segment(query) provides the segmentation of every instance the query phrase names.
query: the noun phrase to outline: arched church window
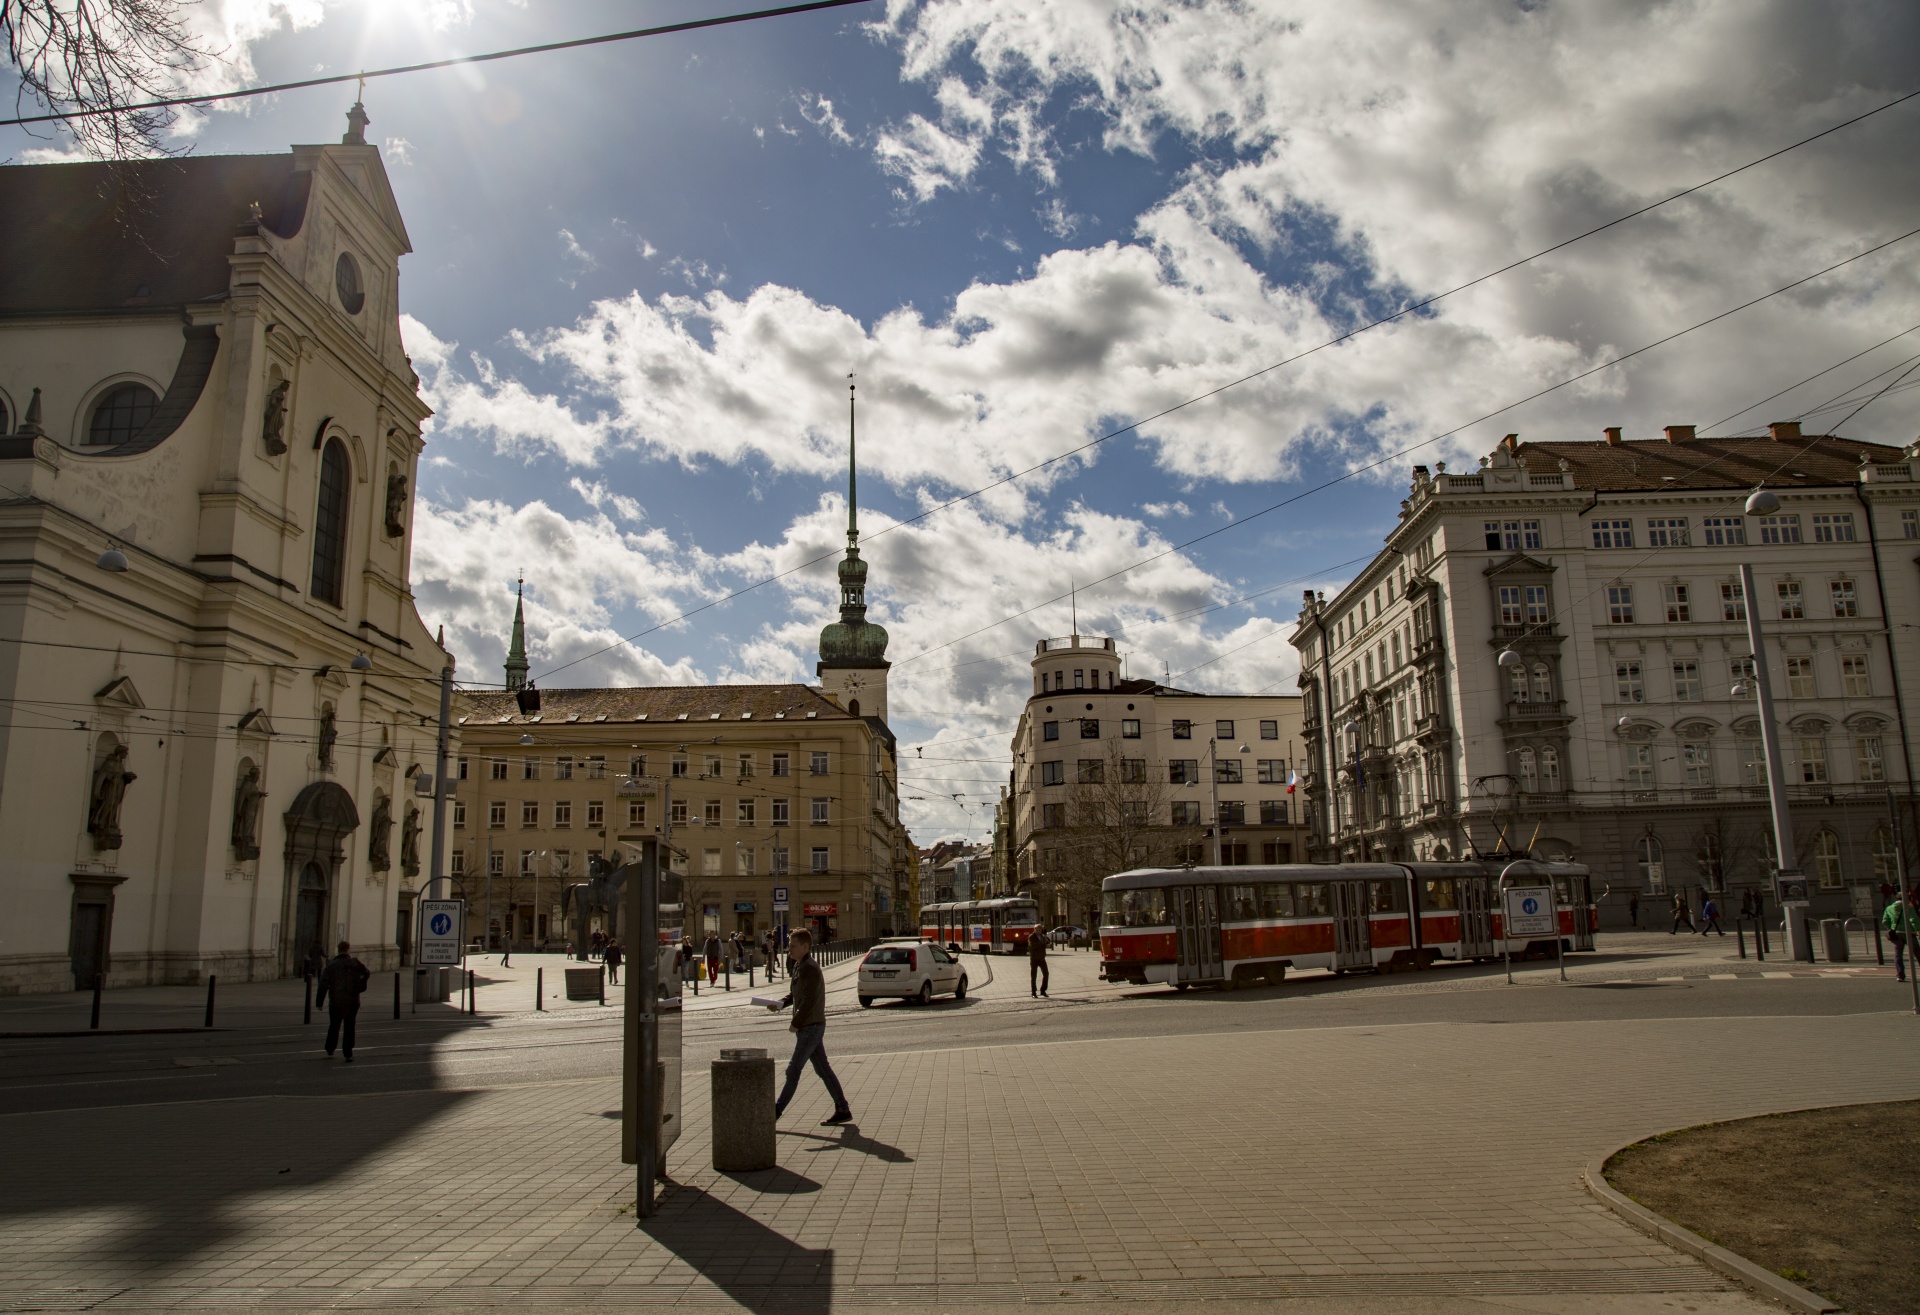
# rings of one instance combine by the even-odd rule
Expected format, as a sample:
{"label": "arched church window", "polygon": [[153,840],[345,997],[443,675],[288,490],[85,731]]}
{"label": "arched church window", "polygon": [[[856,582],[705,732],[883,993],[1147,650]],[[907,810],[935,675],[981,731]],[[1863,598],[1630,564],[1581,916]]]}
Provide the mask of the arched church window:
{"label": "arched church window", "polygon": [[142,430],[150,419],[158,403],[158,397],[151,388],[139,383],[125,383],[110,389],[96,402],[89,422],[87,444],[101,446],[117,445],[129,441]]}
{"label": "arched church window", "polygon": [[335,438],[328,440],[322,453],[315,523],[311,590],[312,597],[340,606],[345,564],[351,477],[350,461],[344,444]]}

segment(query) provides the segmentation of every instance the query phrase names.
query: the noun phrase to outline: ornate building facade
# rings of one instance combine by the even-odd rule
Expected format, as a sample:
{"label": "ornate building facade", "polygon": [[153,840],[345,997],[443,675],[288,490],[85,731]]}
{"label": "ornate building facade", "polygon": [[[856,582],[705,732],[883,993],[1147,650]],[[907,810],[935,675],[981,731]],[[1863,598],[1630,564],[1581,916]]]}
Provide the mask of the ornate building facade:
{"label": "ornate building facade", "polygon": [[0,168],[0,421],[0,835],[0,992],[59,991],[89,986],[271,977],[295,972],[306,954],[346,937],[372,967],[393,966],[420,871],[427,801],[414,802],[413,778],[431,771],[438,674],[448,660],[415,613],[409,578],[413,483],[427,414],[400,340],[398,262],[412,247],[359,105],[340,144],[293,147],[287,154]]}

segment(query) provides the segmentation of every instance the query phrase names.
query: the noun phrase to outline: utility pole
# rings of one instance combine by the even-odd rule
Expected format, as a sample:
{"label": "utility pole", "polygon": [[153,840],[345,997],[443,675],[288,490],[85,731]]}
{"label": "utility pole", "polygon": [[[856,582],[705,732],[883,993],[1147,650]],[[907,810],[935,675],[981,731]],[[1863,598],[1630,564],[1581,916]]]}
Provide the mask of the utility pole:
{"label": "utility pole", "polygon": [[1754,574],[1751,564],[1744,561],[1739,567],[1746,608],[1748,637],[1752,648],[1760,727],[1768,777],[1770,812],[1775,844],[1774,896],[1785,914],[1790,955],[1797,959],[1812,960],[1812,944],[1807,922],[1807,892],[1804,877],[1793,864],[1796,856],[1786,786],[1782,748],[1776,723],[1767,656],[1764,646]]}
{"label": "utility pole", "polygon": [[1218,777],[1217,738],[1209,738],[1209,749],[1210,792],[1212,851],[1212,866],[1216,867],[1222,866],[1221,830],[1217,792]]}

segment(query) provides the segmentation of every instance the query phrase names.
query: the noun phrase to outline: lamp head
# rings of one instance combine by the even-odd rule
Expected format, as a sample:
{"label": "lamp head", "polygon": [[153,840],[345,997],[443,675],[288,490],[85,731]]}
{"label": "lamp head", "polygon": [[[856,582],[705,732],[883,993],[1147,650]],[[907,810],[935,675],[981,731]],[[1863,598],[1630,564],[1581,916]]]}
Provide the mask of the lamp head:
{"label": "lamp head", "polygon": [[115,546],[110,545],[96,560],[96,568],[111,573],[126,573],[130,569],[128,560],[125,554]]}
{"label": "lamp head", "polygon": [[1747,514],[1764,516],[1777,513],[1781,507],[1780,498],[1770,490],[1760,486],[1746,500],[1745,509]]}
{"label": "lamp head", "polygon": [[1497,655],[1497,664],[1502,667],[1524,666],[1524,659],[1517,651],[1511,648],[1506,648]]}
{"label": "lamp head", "polygon": [[524,746],[530,746],[534,744],[535,740],[531,733],[523,733],[518,742]]}
{"label": "lamp head", "polygon": [[351,670],[358,672],[370,671],[373,665],[369,656],[363,652],[356,655],[349,664]]}

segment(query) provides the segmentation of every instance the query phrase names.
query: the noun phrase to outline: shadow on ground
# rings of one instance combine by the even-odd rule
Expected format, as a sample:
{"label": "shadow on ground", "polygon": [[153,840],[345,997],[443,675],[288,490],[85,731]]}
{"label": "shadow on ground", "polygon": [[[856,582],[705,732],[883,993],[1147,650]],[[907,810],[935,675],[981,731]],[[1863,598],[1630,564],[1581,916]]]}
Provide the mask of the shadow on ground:
{"label": "shadow on ground", "polygon": [[806,1248],[695,1186],[676,1185],[662,1198],[657,1216],[641,1223],[641,1230],[748,1310],[827,1315],[833,1304],[834,1250]]}

